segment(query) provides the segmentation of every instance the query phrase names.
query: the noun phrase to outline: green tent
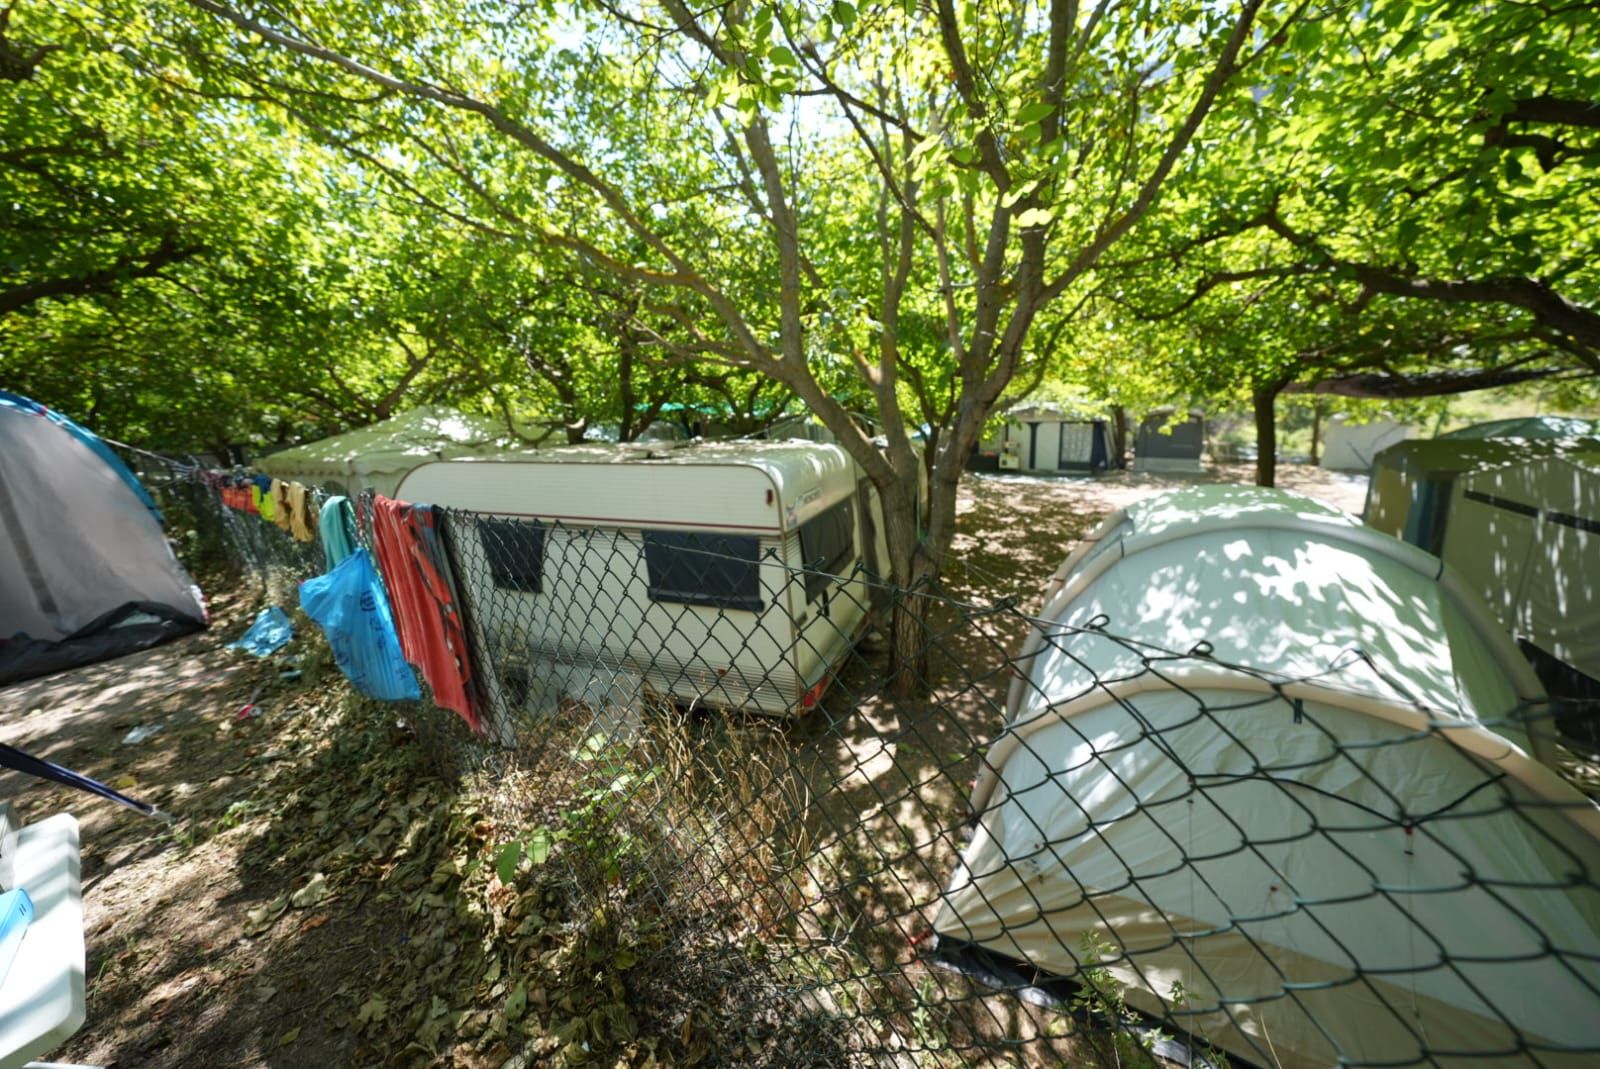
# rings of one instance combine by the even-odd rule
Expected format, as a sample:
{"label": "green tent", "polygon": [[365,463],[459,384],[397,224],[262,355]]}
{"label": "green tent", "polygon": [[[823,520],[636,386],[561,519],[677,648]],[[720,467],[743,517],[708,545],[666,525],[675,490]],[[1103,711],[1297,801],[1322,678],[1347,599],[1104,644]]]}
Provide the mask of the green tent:
{"label": "green tent", "polygon": [[1580,446],[1593,447],[1597,439],[1438,438],[1403,441],[1384,450],[1373,461],[1364,514],[1366,524],[1439,555],[1444,544],[1451,494],[1456,479],[1464,473],[1504,465],[1533,457],[1566,451]]}
{"label": "green tent", "polygon": [[1575,438],[1600,434],[1600,421],[1550,416],[1531,416],[1484,422],[1461,428],[1438,436],[1442,439],[1494,439],[1509,438],[1526,439]]}

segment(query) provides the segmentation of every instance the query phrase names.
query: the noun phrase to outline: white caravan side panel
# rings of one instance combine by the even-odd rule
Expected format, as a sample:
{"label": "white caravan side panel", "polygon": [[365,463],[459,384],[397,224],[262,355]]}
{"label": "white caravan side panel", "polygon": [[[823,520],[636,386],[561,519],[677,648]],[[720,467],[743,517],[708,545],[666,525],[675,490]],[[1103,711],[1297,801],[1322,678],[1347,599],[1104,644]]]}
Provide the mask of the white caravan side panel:
{"label": "white caravan side panel", "polygon": [[765,471],[752,466],[619,463],[469,462],[434,462],[415,469],[399,484],[400,499],[578,526],[592,524],[646,528],[735,530],[778,535],[785,517],[776,483]]}
{"label": "white caravan side panel", "polygon": [[[685,701],[780,714],[804,712],[817,697],[863,627],[870,595],[863,570],[860,524],[852,523],[852,546],[843,581],[830,583],[807,602],[798,524],[853,496],[849,478],[788,479],[800,500],[785,500],[770,473],[754,466],[639,462],[617,463],[439,462],[419,467],[401,486],[401,497],[485,514],[453,525],[467,593],[494,665],[537,672],[542,664],[636,673],[654,693]],[[709,532],[758,539],[760,611],[652,600],[644,545],[645,531]],[[540,590],[536,592],[497,585],[488,543],[505,535],[494,527],[496,517],[544,524]]]}

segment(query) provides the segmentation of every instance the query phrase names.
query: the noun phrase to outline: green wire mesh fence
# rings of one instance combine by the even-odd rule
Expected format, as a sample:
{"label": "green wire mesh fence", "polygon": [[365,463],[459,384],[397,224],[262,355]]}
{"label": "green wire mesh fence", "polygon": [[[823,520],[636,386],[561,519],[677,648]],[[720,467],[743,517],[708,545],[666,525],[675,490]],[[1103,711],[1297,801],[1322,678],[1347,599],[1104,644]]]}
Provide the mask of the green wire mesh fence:
{"label": "green wire mesh fence", "polygon": [[[861,558],[865,520],[849,502],[788,533],[601,527],[438,509],[447,608],[464,640],[463,675],[482,730],[462,756],[482,772],[526,786],[503,796],[501,823],[520,829],[501,857],[560,875],[564,914],[629,933],[628,950],[593,963],[622,977],[635,1018],[698,1036],[691,1061],[772,1066],[1194,1064],[1431,1066],[1593,1064],[1600,1044],[1600,810],[1537,754],[1560,754],[1552,706],[1507,684],[1473,681],[1490,669],[1469,657],[1430,676],[1505,697],[1490,717],[1424,690],[1364,648],[1307,654],[1318,670],[1285,675],[1225,659],[1204,640],[1175,650],[1121,636],[1104,613],[1075,621],[892,588]],[[231,516],[200,482],[147,461],[146,476],[187,502],[194,529],[255,571],[305,579],[321,568],[305,549],[251,516]],[[916,636],[913,686],[886,636],[895,614]]]}

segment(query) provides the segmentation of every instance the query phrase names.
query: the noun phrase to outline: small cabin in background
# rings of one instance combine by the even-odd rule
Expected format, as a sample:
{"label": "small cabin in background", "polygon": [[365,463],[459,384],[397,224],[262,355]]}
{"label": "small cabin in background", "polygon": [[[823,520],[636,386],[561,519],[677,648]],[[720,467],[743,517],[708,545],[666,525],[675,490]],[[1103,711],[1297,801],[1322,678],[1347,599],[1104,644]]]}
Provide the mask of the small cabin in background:
{"label": "small cabin in background", "polygon": [[1170,406],[1154,410],[1146,416],[1139,426],[1135,443],[1133,468],[1137,471],[1187,471],[1198,472],[1204,470],[1206,427],[1204,416],[1198,409],[1181,413]]}
{"label": "small cabin in background", "polygon": [[1005,470],[1032,473],[1087,473],[1123,467],[1122,458],[1116,449],[1114,430],[1110,418],[1047,402],[1021,405],[1006,411],[1004,420],[992,436],[982,441],[969,463],[970,470]]}
{"label": "small cabin in background", "polygon": [[1336,414],[1327,423],[1318,464],[1323,468],[1347,471],[1367,471],[1378,454],[1388,447],[1413,437],[1413,427],[1390,420],[1382,419],[1361,423],[1352,422],[1345,414]]}

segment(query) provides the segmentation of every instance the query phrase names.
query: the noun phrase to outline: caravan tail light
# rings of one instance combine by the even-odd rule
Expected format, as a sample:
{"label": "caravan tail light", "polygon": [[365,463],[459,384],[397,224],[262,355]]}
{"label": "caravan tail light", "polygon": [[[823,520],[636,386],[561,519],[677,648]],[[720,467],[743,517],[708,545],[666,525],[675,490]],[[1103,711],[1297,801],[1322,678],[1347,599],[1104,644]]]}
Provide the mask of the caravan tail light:
{"label": "caravan tail light", "polygon": [[825,675],[808,690],[801,699],[801,708],[808,711],[813,708],[819,703],[831,680],[831,676]]}

